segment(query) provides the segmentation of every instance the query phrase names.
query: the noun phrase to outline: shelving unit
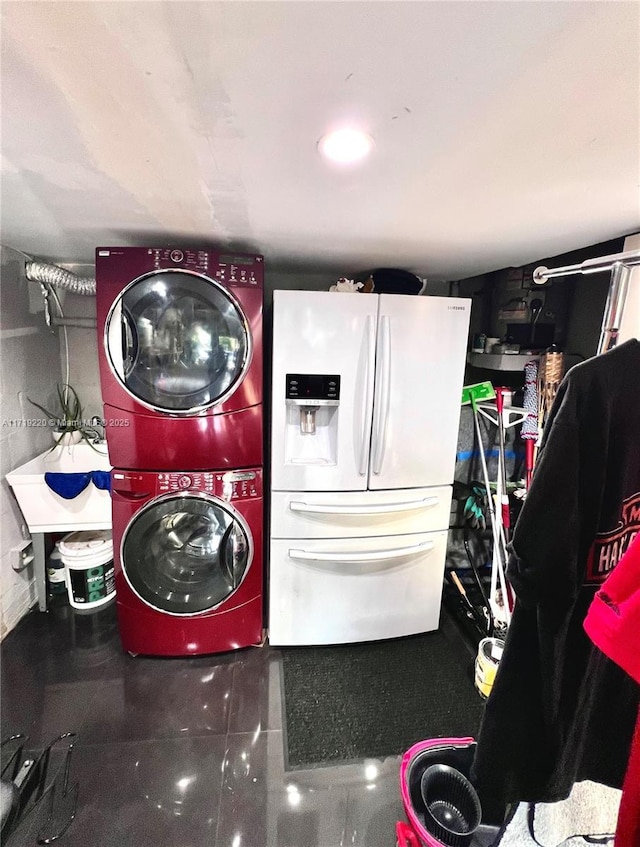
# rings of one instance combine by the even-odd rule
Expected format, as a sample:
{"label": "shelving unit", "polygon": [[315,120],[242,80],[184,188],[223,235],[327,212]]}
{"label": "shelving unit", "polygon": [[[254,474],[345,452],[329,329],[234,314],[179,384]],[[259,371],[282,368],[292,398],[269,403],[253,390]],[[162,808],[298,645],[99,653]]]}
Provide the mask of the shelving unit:
{"label": "shelving unit", "polygon": [[469,352],[467,355],[467,361],[471,366],[493,370],[516,371],[521,371],[527,362],[534,360],[539,360],[541,356],[534,354],[493,354]]}

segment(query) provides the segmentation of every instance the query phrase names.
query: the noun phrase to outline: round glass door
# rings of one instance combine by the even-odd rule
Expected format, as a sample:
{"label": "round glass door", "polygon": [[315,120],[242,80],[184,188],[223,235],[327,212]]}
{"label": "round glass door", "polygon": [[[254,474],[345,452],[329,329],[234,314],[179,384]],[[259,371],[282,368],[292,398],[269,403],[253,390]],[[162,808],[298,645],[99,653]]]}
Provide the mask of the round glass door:
{"label": "round glass door", "polygon": [[232,296],[210,279],[188,271],[176,270],[156,272],[132,282],[116,300],[107,318],[105,343],[112,370],[126,390],[138,400],[151,408],[173,414],[192,414],[224,400],[243,377],[250,360],[250,335],[245,317]]}
{"label": "round glass door", "polygon": [[122,547],[122,566],[125,577],[136,594],[149,605],[158,610],[177,615],[190,615],[214,609],[234,592],[244,579],[252,558],[252,551],[248,529],[241,518],[221,501],[206,495],[166,495],[151,502],[138,513],[125,532]]}

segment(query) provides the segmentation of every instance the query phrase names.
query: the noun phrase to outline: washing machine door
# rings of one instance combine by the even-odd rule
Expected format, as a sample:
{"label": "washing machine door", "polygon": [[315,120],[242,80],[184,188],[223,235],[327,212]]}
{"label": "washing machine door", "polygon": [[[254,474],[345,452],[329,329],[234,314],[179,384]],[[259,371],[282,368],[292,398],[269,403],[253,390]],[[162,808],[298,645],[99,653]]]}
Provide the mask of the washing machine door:
{"label": "washing machine door", "polygon": [[235,389],[244,377],[251,359],[251,337],[247,320],[240,306],[230,293],[208,277],[189,271],[176,269],[155,272],[141,277],[129,284],[115,301],[108,315],[105,328],[105,346],[110,367],[122,385],[136,400],[154,410],[177,415],[193,414],[224,401]]}
{"label": "washing machine door", "polygon": [[184,493],[164,495],[151,501],[132,518],[123,536],[121,551],[121,564],[124,575],[133,591],[147,604],[157,610],[175,615],[192,615],[215,609],[236,591],[246,576],[253,554],[250,531],[242,517],[227,503],[209,495]]}

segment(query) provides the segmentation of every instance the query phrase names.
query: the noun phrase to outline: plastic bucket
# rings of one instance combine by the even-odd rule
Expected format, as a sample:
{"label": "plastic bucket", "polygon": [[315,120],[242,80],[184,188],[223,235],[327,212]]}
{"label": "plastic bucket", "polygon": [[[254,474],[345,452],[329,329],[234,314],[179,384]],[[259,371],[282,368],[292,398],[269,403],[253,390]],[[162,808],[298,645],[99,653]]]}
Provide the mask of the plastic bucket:
{"label": "plastic bucket", "polygon": [[52,595],[59,595],[66,598],[67,594],[64,562],[60,553],[59,542],[56,542],[55,546],[49,557],[47,564],[47,575],[50,591]]}
{"label": "plastic bucket", "polygon": [[115,597],[115,583],[112,536],[110,531],[102,530],[73,532],[65,536],[59,543],[60,554],[65,567],[65,579],[70,605],[76,610],[89,611],[100,608],[110,602]]}
{"label": "plastic bucket", "polygon": [[475,665],[475,685],[480,694],[486,698],[491,692],[504,647],[504,640],[496,638],[485,638],[479,643],[478,653]]}

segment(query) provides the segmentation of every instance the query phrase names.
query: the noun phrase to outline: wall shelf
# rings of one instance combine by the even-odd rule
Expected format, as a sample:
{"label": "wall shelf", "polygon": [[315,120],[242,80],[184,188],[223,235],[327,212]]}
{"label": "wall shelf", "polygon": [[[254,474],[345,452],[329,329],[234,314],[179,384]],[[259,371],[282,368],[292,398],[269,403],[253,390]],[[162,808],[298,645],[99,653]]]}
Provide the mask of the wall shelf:
{"label": "wall shelf", "polygon": [[475,367],[493,370],[514,371],[522,371],[526,363],[533,360],[539,360],[540,356],[533,354],[497,354],[477,353],[471,352],[467,354],[467,363]]}

